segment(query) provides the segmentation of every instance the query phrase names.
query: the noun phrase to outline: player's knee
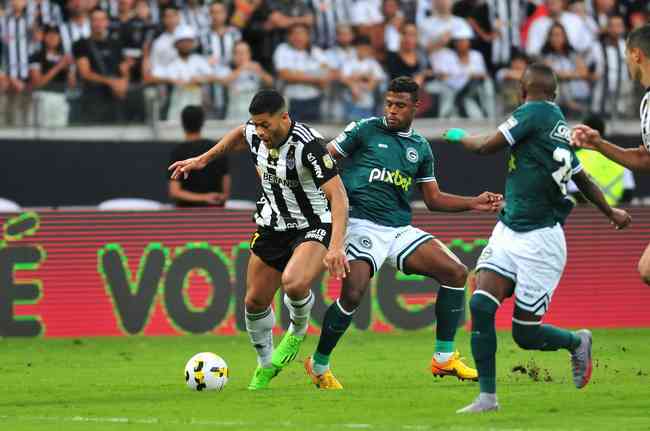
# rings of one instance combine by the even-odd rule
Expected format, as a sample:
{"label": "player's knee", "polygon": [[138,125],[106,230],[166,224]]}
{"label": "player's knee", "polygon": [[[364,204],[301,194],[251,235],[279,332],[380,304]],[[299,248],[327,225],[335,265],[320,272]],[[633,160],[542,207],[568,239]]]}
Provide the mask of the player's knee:
{"label": "player's knee", "polygon": [[449,284],[453,287],[464,287],[466,283],[468,275],[468,269],[463,263],[459,263],[453,267],[450,273],[449,278]]}
{"label": "player's knee", "polygon": [[267,309],[270,305],[264,299],[258,298],[254,295],[247,293],[244,300],[245,308],[248,312],[253,313],[258,313],[263,311]]}
{"label": "player's knee", "polygon": [[284,291],[290,298],[295,299],[299,299],[303,298],[308,291],[310,287],[310,280],[302,274],[295,272],[289,272],[285,271],[282,275],[281,283]]}
{"label": "player's knee", "polygon": [[538,349],[539,345],[539,325],[523,325],[513,322],[512,327],[512,333],[513,339],[517,345],[521,348],[525,350],[533,350]]}
{"label": "player's knee", "polygon": [[491,299],[484,295],[480,294],[474,293],[471,298],[469,303],[470,307],[470,311],[473,317],[488,316],[493,317],[498,309],[498,305]]}
{"label": "player's knee", "polygon": [[353,310],[359,307],[364,295],[364,289],[346,289],[341,293],[340,302],[344,309],[349,310]]}

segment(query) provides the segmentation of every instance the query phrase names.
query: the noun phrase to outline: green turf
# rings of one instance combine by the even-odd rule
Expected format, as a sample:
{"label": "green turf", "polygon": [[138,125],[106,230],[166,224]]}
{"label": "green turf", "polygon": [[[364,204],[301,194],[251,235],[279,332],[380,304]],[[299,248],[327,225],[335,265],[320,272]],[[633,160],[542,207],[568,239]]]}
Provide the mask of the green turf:
{"label": "green turf", "polygon": [[[255,365],[254,354],[245,335],[234,337],[196,336],[161,338],[115,338],[67,340],[2,339],[0,346],[0,430],[52,429],[73,430],[105,429],[116,430],[356,430],[590,430],[650,430],[650,330],[596,331],[594,352],[596,360],[592,382],[583,391],[576,390],[571,381],[567,352],[525,352],[516,347],[507,333],[499,333],[498,388],[502,410],[495,414],[459,418],[454,411],[470,402],[478,392],[477,384],[448,378],[433,380],[427,369],[432,347],[431,333],[426,332],[383,334],[354,332],[347,334],[334,357],[334,370],[345,388],[342,392],[323,392],[314,388],[304,374],[299,360],[292,364],[275,379],[268,391],[252,392],[245,390]],[[226,359],[231,369],[231,381],[222,393],[192,392],[185,387],[182,370],[186,360],[199,351],[214,351]],[[457,343],[463,354],[470,356],[468,335],[462,330]],[[300,356],[312,353],[317,337],[309,337]],[[539,381],[526,374],[511,371],[519,365]]]}

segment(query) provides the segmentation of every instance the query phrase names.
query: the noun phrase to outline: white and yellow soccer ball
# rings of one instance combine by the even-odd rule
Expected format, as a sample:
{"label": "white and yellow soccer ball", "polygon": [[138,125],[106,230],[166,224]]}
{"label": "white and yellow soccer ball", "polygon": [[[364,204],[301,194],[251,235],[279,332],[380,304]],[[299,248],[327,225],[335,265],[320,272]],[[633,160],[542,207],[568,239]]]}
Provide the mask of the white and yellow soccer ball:
{"label": "white and yellow soccer ball", "polygon": [[227,383],[229,378],[229,370],[227,364],[223,358],[211,352],[202,352],[197,354],[190,358],[185,367],[185,380],[187,385],[191,390],[202,391],[221,391]]}

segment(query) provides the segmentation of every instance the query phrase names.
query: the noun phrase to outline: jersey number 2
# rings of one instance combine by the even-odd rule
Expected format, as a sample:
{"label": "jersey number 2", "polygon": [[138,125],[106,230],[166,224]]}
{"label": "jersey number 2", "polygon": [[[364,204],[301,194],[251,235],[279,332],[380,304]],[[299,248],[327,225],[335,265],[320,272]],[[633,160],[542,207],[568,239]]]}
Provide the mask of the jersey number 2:
{"label": "jersey number 2", "polygon": [[552,173],[552,177],[558,185],[562,193],[565,195],[567,194],[567,185],[571,177],[572,170],[571,161],[571,152],[566,149],[557,147],[553,153],[553,159],[562,164],[559,168]]}

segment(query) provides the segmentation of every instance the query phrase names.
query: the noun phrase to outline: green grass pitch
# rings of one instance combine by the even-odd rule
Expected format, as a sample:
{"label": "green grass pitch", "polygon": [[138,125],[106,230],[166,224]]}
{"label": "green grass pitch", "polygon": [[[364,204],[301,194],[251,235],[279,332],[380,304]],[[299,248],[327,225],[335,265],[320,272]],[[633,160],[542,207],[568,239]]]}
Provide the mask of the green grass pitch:
{"label": "green grass pitch", "polygon": [[[474,430],[616,430],[650,430],[650,330],[600,330],[594,332],[594,371],[592,381],[584,390],[576,390],[571,382],[569,361],[567,352],[528,352],[518,349],[507,332],[499,332],[498,385],[501,412],[463,418],[453,412],[473,400],[479,389],[476,383],[458,381],[450,377],[434,380],[427,370],[433,344],[431,332],[425,331],[384,334],[353,332],[346,335],[333,358],[333,369],[345,387],[344,391],[326,392],[315,389],[304,374],[300,360],[293,363],[272,382],[272,389],[256,392],[246,391],[255,363],[254,352],[245,335],[231,337],[197,336],[159,338],[47,339],[0,339],[0,430],[180,430],[440,430],[451,431]],[[231,380],[222,393],[192,392],[184,385],[183,368],[186,360],[199,351],[213,351],[225,358],[231,370]],[[472,364],[467,332],[461,330],[456,344]],[[318,338],[313,336],[305,342],[300,356],[311,354]]]}

